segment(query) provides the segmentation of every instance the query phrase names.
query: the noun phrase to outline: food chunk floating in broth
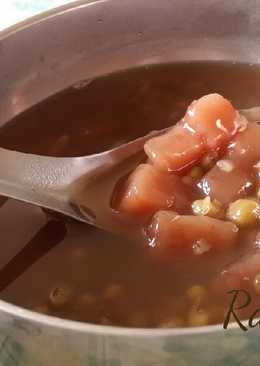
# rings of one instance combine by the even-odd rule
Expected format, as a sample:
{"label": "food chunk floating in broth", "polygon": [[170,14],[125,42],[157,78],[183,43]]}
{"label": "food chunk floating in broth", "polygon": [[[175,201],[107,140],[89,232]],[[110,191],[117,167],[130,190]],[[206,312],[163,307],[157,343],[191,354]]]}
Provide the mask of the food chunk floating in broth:
{"label": "food chunk floating in broth", "polygon": [[121,193],[121,197],[118,208],[119,211],[127,213],[132,216],[141,218],[140,220],[144,221],[155,212],[161,209],[178,209],[182,212],[189,208],[189,200],[191,197],[191,189],[184,184],[179,176],[161,171],[149,164],[141,164],[136,169],[129,177],[122,188]]}
{"label": "food chunk floating in broth", "polygon": [[241,118],[235,110],[230,102],[218,94],[211,94],[203,97],[191,104],[182,120],[169,132],[162,136],[156,137],[152,139],[145,144],[145,150],[149,158],[156,166],[169,171],[174,171],[181,170],[201,159],[205,152],[214,149],[219,150],[229,142],[231,138],[237,131],[241,123]]}
{"label": "food chunk floating in broth", "polygon": [[207,149],[219,149],[224,146],[230,141],[231,137],[235,135],[240,124],[240,117],[230,102],[218,94],[210,94],[202,97],[198,100],[192,103],[187,110],[182,122],[187,129],[194,131],[195,134],[201,136],[205,144]]}
{"label": "food chunk floating in broth", "polygon": [[196,162],[206,151],[204,143],[201,136],[188,129],[181,125],[178,125],[166,134],[152,139],[147,142],[146,143],[144,148],[147,155],[156,167],[165,171],[172,171],[176,172],[187,167],[192,163]]}
{"label": "food chunk floating in broth", "polygon": [[147,230],[148,243],[151,248],[151,254],[160,260],[171,263],[180,259],[185,260],[185,256],[192,257],[198,257],[205,254],[210,255],[216,255],[216,253],[235,247],[238,234],[238,230],[235,224],[230,222],[226,222],[206,216],[201,216],[179,215],[174,212],[166,211],[160,211],[155,214]]}

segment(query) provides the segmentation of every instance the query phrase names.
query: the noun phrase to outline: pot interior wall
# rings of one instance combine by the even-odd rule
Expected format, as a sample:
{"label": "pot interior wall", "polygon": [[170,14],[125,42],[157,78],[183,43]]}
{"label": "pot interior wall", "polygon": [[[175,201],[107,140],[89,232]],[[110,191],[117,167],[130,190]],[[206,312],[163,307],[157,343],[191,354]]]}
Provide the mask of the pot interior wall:
{"label": "pot interior wall", "polygon": [[254,0],[236,0],[236,6],[231,2],[201,0],[194,2],[188,0],[178,1],[141,1],[101,0],[96,2],[78,2],[71,8],[66,9],[57,14],[49,15],[44,21],[39,20],[29,27],[25,26],[18,32],[14,31],[7,35],[0,36],[0,98],[1,102],[0,115],[0,125],[19,113],[49,96],[75,83],[118,70],[148,64],[177,61],[206,60],[228,60],[253,63],[258,62],[260,51],[258,19],[260,14],[260,8]]}

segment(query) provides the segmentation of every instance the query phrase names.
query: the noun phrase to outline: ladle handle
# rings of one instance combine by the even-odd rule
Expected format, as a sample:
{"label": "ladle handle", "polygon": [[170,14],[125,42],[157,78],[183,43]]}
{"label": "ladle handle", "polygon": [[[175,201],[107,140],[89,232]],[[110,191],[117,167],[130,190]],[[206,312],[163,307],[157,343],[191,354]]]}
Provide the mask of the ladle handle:
{"label": "ladle handle", "polygon": [[64,158],[57,158],[40,156],[13,151],[0,148],[0,195],[6,196],[12,198],[64,213],[81,221],[85,221],[84,217],[69,203],[68,188],[69,184],[76,178],[72,176],[73,171],[75,174],[75,165],[78,159]]}

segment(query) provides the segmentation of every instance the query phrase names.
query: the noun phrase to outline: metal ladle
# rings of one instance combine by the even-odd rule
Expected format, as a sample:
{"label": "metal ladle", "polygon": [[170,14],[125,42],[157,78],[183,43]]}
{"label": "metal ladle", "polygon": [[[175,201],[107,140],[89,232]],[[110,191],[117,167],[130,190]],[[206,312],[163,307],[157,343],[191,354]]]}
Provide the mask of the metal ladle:
{"label": "metal ladle", "polygon": [[[144,143],[150,138],[166,131],[166,130],[156,131],[114,149],[98,154],[81,157],[65,158],[47,157],[22,153],[0,148],[0,195],[12,198],[49,209],[101,228],[108,228],[114,225],[113,211],[110,207],[111,196],[118,179],[129,172],[144,158],[143,149]],[[260,121],[260,106],[248,109],[239,110],[249,121]]]}

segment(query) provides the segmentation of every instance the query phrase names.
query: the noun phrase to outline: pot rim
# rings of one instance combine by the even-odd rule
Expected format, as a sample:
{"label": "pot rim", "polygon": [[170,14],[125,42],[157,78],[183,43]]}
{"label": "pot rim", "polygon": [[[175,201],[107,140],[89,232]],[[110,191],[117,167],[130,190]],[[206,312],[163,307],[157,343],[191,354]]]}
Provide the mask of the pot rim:
{"label": "pot rim", "polygon": [[[3,311],[4,313],[13,317],[17,317],[21,320],[28,320],[34,323],[40,323],[50,327],[70,330],[82,333],[95,334],[106,336],[126,336],[143,337],[156,338],[161,337],[184,336],[201,335],[207,333],[212,333],[223,330],[222,324],[220,324],[196,327],[176,328],[169,329],[159,328],[133,328],[105,325],[99,325],[64,319],[48,315],[44,315],[4,301],[0,299],[0,311]],[[114,0],[75,0],[70,3],[45,11],[0,31],[0,42],[5,39],[10,37],[23,30],[34,26],[51,18],[55,18],[61,16],[65,13],[73,11],[75,9],[83,8],[94,5],[98,3],[110,2]],[[238,324],[234,322],[229,324],[228,329],[230,330],[239,328]]]}
{"label": "pot rim", "polygon": [[112,1],[114,0],[72,0],[72,2],[47,10],[23,20],[16,23],[0,31],[0,41],[24,29],[29,28],[46,20],[55,17],[63,15],[65,13],[72,11],[76,8],[78,9],[93,5],[97,3],[100,3]]}
{"label": "pot rim", "polygon": [[[213,333],[221,330],[224,331],[221,324],[197,327],[175,328],[163,329],[165,328],[133,328],[114,326],[106,325],[106,326],[59,318],[53,316],[41,314],[4,301],[0,299],[0,311],[2,311],[8,315],[17,317],[21,320],[25,319],[35,323],[40,323],[50,327],[61,328],[68,330],[76,331],[81,333],[96,334],[107,336],[126,336],[145,337],[154,338],[161,337],[184,336],[201,335],[207,333]],[[235,322],[229,324],[228,330],[239,328]]]}

